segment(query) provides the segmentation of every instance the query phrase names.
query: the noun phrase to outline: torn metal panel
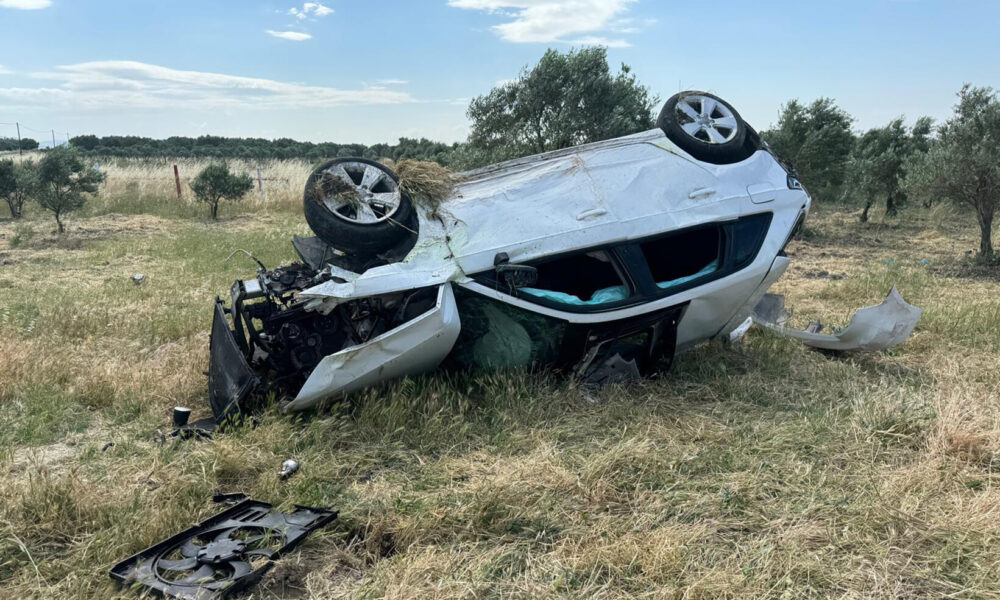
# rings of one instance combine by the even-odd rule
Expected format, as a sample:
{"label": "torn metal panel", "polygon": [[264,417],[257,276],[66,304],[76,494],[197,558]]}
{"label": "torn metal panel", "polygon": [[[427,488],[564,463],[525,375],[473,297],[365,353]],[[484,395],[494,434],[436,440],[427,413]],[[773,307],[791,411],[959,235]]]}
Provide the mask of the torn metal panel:
{"label": "torn metal panel", "polygon": [[845,328],[835,334],[823,334],[816,331],[789,329],[782,325],[789,319],[784,309],[784,297],[768,294],[758,305],[753,316],[756,323],[790,337],[800,340],[808,346],[828,350],[873,352],[887,349],[900,344],[911,335],[922,314],[923,310],[906,303],[894,285],[882,304],[859,309]]}
{"label": "torn metal panel", "polygon": [[767,290],[783,275],[790,263],[788,256],[776,256],[772,262],[769,270],[753,291],[745,299],[720,330],[716,333],[715,338],[728,336],[748,318],[752,316],[753,309],[766,297]]}
{"label": "torn metal panel", "polygon": [[314,369],[293,401],[286,406],[284,410],[303,410],[322,400],[356,391],[380,381],[425,372],[433,369],[447,356],[458,337],[460,330],[459,315],[451,285],[445,284],[440,286],[436,303],[433,309],[360,345],[350,347],[325,357]]}

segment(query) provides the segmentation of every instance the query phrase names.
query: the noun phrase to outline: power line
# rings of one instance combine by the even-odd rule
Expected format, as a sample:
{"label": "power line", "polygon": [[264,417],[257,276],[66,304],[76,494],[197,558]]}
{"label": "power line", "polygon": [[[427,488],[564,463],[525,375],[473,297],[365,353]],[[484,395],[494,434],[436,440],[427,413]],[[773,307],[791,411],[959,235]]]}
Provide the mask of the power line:
{"label": "power line", "polygon": [[[19,153],[23,153],[23,149],[21,147],[21,129],[38,134],[50,134],[52,141],[52,148],[62,144],[57,143],[57,137],[54,128],[48,129],[46,130],[34,128],[19,122],[8,123],[10,122],[0,122],[0,125],[13,126],[17,128],[18,149]],[[69,133],[66,131],[65,144],[69,144],[71,139]]]}

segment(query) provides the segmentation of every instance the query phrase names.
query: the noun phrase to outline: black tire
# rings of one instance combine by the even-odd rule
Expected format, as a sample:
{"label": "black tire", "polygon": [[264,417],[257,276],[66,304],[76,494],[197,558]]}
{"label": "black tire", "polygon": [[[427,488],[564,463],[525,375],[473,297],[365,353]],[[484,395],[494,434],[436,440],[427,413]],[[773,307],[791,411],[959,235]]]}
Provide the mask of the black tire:
{"label": "black tire", "polygon": [[411,199],[400,191],[399,206],[391,218],[374,223],[360,223],[349,220],[337,215],[322,200],[321,195],[317,194],[316,186],[325,171],[336,165],[346,163],[369,165],[386,173],[398,189],[398,177],[391,169],[377,162],[361,158],[337,158],[322,164],[313,171],[306,183],[303,202],[304,215],[310,227],[317,236],[329,245],[350,255],[359,256],[369,256],[388,250],[401,241],[404,236],[416,230],[417,222]]}
{"label": "black tire", "polygon": [[[730,164],[742,161],[750,157],[754,152],[753,144],[747,143],[748,127],[734,107],[715,95],[698,91],[686,91],[676,94],[667,100],[660,113],[656,124],[672,142],[696,159],[713,164]],[[696,121],[678,106],[682,102],[690,108],[696,103],[700,108],[701,117],[708,119],[703,128],[692,134],[685,130],[683,126],[692,124]],[[701,99],[711,99],[717,103],[717,108],[712,109],[708,115],[704,114],[705,105]],[[708,125],[715,130],[716,138],[711,137]],[[724,120],[728,125],[715,124]]]}

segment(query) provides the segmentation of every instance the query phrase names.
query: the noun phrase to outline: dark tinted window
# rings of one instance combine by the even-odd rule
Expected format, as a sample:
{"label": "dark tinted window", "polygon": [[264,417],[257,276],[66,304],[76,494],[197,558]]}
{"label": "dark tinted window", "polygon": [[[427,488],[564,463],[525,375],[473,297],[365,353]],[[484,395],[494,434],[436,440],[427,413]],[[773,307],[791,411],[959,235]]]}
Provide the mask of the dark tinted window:
{"label": "dark tinted window", "polygon": [[609,255],[601,250],[556,259],[534,265],[538,270],[538,278],[534,285],[518,290],[526,297],[543,299],[573,305],[600,305],[623,300],[629,296],[628,289],[612,263]]}
{"label": "dark tinted window", "polygon": [[721,252],[724,238],[720,227],[714,226],[684,231],[639,244],[650,269],[654,282],[661,288],[671,287],[718,270],[721,265]]}
{"label": "dark tinted window", "polygon": [[754,259],[762,244],[772,217],[772,213],[763,213],[742,218],[732,225],[734,265],[737,269],[744,266]]}

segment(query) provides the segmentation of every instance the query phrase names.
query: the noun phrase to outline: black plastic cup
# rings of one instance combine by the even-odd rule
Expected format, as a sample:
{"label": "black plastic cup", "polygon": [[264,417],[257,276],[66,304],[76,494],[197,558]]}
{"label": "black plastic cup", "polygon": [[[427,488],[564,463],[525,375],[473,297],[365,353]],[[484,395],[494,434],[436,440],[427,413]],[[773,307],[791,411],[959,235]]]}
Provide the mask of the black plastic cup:
{"label": "black plastic cup", "polygon": [[191,409],[189,408],[178,406],[173,407],[173,422],[174,426],[179,428],[184,426],[188,423],[191,413]]}

